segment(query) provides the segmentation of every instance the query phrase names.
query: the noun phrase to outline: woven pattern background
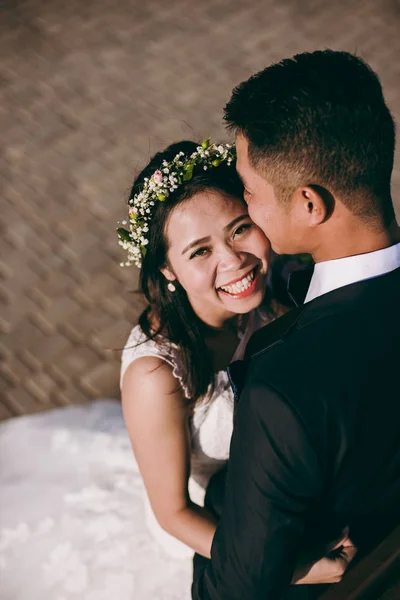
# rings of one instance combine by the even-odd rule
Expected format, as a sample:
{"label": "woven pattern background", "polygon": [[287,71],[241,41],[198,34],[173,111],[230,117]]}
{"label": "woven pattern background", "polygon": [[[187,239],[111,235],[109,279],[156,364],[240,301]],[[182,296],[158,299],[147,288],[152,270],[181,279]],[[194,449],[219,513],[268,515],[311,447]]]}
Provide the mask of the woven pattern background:
{"label": "woven pattern background", "polygon": [[[400,120],[400,2],[393,0],[250,0],[203,0],[198,2],[183,0],[84,0],[0,0],[0,108],[2,125],[0,239],[0,419],[106,396],[117,397],[120,349],[143,304],[136,293],[137,270],[118,267],[122,256],[115,235],[116,222],[124,216],[124,203],[132,178],[153,152],[178,139],[227,138],[222,123],[222,110],[233,86],[272,62],[301,51],[328,47],[356,52],[363,56],[381,76],[387,100],[396,118]],[[399,216],[400,171],[398,156],[392,186]]]}

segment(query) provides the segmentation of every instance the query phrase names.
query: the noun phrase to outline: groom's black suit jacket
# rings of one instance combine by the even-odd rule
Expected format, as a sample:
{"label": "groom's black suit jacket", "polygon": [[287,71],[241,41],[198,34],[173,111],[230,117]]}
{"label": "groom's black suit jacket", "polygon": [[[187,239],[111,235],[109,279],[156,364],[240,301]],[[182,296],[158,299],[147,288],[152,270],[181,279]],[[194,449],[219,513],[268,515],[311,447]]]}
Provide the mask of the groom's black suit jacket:
{"label": "groom's black suit jacket", "polygon": [[207,503],[218,512],[225,492],[222,514],[213,543],[211,561],[196,557],[192,593],[194,600],[272,600],[283,598],[312,598],[322,591],[320,586],[290,586],[294,566],[302,550],[331,540],[347,525],[361,555],[367,552],[400,521],[400,268],[388,274],[339,288],[295,309],[254,334],[248,346],[246,360],[233,363],[230,368],[230,377],[237,402],[230,458],[225,485],[223,473],[214,477],[207,493]]}

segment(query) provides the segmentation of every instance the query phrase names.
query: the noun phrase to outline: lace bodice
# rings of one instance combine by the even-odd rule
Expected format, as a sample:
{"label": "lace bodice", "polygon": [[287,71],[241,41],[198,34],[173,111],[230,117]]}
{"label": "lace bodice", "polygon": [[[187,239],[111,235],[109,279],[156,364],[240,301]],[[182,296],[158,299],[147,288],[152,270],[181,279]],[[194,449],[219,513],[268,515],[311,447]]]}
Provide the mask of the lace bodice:
{"label": "lace bodice", "polygon": [[[215,387],[214,392],[210,400],[206,402],[198,402],[194,407],[189,421],[192,443],[191,476],[204,490],[209,479],[217,470],[221,468],[228,458],[230,441],[233,424],[233,396],[226,371],[220,371],[215,376]],[[179,347],[169,343],[158,343],[154,340],[146,338],[138,325],[131,331],[122,356],[121,381],[126,370],[133,361],[143,356],[156,356],[164,360],[171,366],[174,376],[178,379],[187,398],[191,398],[190,390],[185,384],[185,376]],[[191,498],[195,501],[200,499]]]}

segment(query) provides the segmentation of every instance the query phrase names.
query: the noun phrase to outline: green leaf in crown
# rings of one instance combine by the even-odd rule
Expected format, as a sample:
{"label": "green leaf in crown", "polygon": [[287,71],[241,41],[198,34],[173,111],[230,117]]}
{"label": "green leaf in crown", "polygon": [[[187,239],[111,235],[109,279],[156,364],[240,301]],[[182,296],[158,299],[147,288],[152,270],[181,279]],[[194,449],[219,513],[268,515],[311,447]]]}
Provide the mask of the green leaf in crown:
{"label": "green leaf in crown", "polygon": [[192,179],[193,175],[194,168],[195,164],[194,162],[188,162],[184,167],[183,181],[188,181]]}
{"label": "green leaf in crown", "polygon": [[131,236],[130,232],[125,229],[120,227],[121,228],[117,228],[117,233],[119,237],[122,241],[129,242],[131,241]]}

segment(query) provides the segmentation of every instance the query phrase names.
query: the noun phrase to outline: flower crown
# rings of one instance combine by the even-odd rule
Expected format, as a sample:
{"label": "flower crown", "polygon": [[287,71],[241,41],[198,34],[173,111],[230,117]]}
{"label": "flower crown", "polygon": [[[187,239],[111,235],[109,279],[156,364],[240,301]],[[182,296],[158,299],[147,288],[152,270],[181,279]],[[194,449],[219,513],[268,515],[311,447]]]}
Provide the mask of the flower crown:
{"label": "flower crown", "polygon": [[128,255],[125,262],[120,263],[121,266],[129,266],[133,264],[141,268],[142,259],[145,255],[148,242],[146,235],[149,230],[149,224],[153,216],[157,202],[164,202],[171,192],[175,191],[180,185],[192,179],[195,168],[200,167],[204,170],[218,167],[223,161],[229,166],[236,157],[235,148],[229,144],[210,144],[209,137],[201,143],[189,157],[185,157],[184,152],[179,152],[170,163],[164,160],[160,169],[156,170],[150,178],[145,178],[142,190],[129,199],[129,222],[122,220],[122,225],[129,225],[129,230],[121,227],[117,229],[120,246],[127,251]]}

